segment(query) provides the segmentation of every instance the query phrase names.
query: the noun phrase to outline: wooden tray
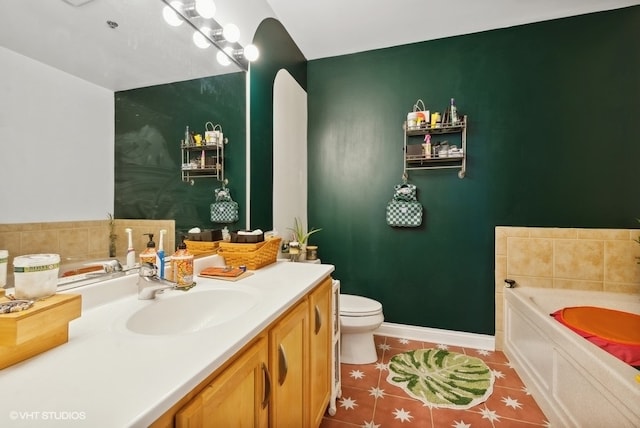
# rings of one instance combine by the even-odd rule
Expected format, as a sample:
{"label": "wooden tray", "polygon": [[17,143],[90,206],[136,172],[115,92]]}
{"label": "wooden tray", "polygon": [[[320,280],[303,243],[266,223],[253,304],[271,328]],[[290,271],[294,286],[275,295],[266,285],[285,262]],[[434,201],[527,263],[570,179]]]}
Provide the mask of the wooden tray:
{"label": "wooden tray", "polygon": [[[58,346],[68,341],[68,324],[72,320],[81,316],[81,296],[77,294],[57,294],[43,300],[36,301],[32,307],[24,311],[4,314],[0,314],[0,369],[7,367]],[[1,297],[0,301],[9,301],[5,297]]]}

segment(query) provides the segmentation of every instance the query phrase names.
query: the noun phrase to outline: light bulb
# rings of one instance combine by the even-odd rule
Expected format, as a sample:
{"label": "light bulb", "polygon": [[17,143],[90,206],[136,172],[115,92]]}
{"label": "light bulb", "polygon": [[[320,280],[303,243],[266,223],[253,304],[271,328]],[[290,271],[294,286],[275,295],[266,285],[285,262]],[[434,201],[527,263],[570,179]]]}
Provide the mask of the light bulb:
{"label": "light bulb", "polygon": [[202,34],[209,34],[210,30],[208,27],[203,27],[198,31],[194,31],[193,36],[193,41],[196,46],[202,49],[204,49],[208,48],[211,44],[210,41]]}
{"label": "light bulb", "polygon": [[[170,25],[175,27],[180,26],[183,22],[182,18],[169,6],[165,6],[162,13],[165,21]],[[181,10],[181,3],[177,1],[174,1],[170,3],[172,7],[177,10]]]}
{"label": "light bulb", "polygon": [[258,59],[259,55],[259,51],[257,47],[252,44],[248,44],[244,49],[244,56],[248,61],[252,62]]}
{"label": "light bulb", "polygon": [[[229,58],[224,52],[220,51],[219,50],[216,56],[218,63],[224,66],[227,66],[231,64],[231,60]],[[233,51],[232,48],[228,47],[223,50],[227,53],[227,54],[232,55]]]}
{"label": "light bulb", "polygon": [[234,24],[230,23],[226,25],[225,25],[223,29],[223,37],[229,42],[234,43],[238,41],[240,37],[240,31],[238,27]]}
{"label": "light bulb", "polygon": [[206,19],[212,18],[215,14],[216,10],[216,6],[213,0],[195,0],[195,9],[198,14],[202,17]]}

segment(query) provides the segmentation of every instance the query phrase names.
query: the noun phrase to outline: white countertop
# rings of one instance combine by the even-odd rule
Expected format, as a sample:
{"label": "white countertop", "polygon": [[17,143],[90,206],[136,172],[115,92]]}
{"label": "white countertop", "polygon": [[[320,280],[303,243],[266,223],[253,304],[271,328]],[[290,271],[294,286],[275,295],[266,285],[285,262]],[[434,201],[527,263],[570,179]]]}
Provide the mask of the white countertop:
{"label": "white countertop", "polygon": [[[234,282],[196,277],[197,285],[187,293],[197,293],[214,288],[241,288],[258,295],[258,303],[243,316],[220,325],[188,334],[155,336],[133,333],[125,328],[125,321],[132,312],[154,302],[137,299],[137,274],[69,290],[83,295],[82,317],[70,322],[68,343],[0,371],[0,427],[71,426],[109,427],[148,426],[298,300],[335,269],[332,265],[278,262],[257,271],[253,275]],[[196,273],[211,264],[205,259],[196,260]],[[156,297],[158,301],[173,293],[185,293],[181,291],[168,291]],[[167,313],[167,317],[180,317],[180,313]]]}

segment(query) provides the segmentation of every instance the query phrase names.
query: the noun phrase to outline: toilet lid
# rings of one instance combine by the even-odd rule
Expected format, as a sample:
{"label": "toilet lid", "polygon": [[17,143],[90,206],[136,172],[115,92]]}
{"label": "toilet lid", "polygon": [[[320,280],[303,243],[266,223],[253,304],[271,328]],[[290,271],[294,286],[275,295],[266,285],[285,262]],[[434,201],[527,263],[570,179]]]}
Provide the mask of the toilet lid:
{"label": "toilet lid", "polygon": [[361,296],[350,295],[346,294],[340,294],[340,315],[347,316],[365,316],[376,315],[382,312],[382,305],[378,301]]}

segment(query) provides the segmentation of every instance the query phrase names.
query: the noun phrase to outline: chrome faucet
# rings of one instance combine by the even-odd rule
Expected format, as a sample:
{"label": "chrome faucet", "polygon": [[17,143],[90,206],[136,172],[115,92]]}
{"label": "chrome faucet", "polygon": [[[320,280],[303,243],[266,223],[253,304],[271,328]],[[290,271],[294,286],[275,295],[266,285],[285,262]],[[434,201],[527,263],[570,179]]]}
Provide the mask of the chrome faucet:
{"label": "chrome faucet", "polygon": [[170,289],[177,289],[177,283],[160,278],[157,274],[157,267],[150,263],[144,263],[139,268],[139,278],[137,283],[138,289],[138,299],[143,300],[150,300],[155,299],[157,293],[161,293],[165,290]]}

